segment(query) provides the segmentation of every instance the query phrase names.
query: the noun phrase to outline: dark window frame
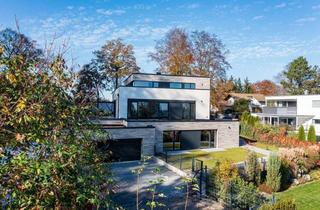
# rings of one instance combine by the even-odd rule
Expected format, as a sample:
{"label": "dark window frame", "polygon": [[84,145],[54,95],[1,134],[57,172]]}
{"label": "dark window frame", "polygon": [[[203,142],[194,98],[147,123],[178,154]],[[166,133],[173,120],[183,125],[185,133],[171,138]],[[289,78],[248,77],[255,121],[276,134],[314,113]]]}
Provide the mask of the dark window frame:
{"label": "dark window frame", "polygon": [[[172,100],[146,99],[128,99],[127,104],[127,118],[130,119],[158,119],[177,120],[182,120],[191,121],[196,119],[196,103],[195,101],[187,100]],[[172,116],[171,111],[172,113],[172,107],[170,107],[170,103],[181,103],[179,104],[188,103],[189,105],[189,117],[187,118],[177,119],[173,119]],[[156,104],[156,110],[155,117],[150,116],[148,117],[142,117],[139,113],[139,102],[155,102]],[[162,103],[167,103],[168,105],[168,112],[167,116],[160,116],[159,111],[161,102]],[[132,116],[131,109],[131,103],[137,103],[137,107],[138,112],[136,116]]]}
{"label": "dark window frame", "polygon": [[[139,80],[135,80],[133,81],[126,86],[128,86],[132,87],[145,88],[161,88],[178,89],[196,89],[196,84],[194,83],[175,82],[171,82],[153,81]],[[135,83],[136,82],[148,83],[148,85],[147,86],[139,85],[141,86],[136,86]],[[181,86],[179,87],[173,87],[170,85],[174,85],[174,84],[178,84]]]}

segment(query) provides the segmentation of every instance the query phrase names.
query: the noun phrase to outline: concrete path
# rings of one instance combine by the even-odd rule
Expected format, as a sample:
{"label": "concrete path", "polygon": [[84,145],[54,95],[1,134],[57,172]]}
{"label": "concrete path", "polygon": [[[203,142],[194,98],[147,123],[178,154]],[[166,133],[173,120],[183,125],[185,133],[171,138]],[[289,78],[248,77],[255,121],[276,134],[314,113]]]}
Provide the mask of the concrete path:
{"label": "concrete path", "polygon": [[243,148],[247,149],[251,151],[255,151],[254,152],[262,154],[266,156],[267,157],[269,157],[272,153],[272,151],[260,148],[250,145],[246,144],[248,145],[241,146],[241,148]]}
{"label": "concrete path", "polygon": [[195,151],[209,152],[216,152],[225,151],[225,149],[221,148],[205,148],[203,149],[186,150],[182,150],[172,151],[168,151],[167,154],[171,156],[183,154],[189,154]]}

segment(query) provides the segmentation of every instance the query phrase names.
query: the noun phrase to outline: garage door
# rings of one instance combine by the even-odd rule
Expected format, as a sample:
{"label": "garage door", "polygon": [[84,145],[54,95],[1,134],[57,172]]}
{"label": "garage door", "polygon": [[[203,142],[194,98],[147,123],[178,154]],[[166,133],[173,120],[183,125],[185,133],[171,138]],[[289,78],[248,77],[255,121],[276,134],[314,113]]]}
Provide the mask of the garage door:
{"label": "garage door", "polygon": [[116,140],[110,140],[109,147],[110,152],[111,150],[111,156],[114,161],[123,161],[140,160],[141,158],[141,147],[142,139],[120,139]]}

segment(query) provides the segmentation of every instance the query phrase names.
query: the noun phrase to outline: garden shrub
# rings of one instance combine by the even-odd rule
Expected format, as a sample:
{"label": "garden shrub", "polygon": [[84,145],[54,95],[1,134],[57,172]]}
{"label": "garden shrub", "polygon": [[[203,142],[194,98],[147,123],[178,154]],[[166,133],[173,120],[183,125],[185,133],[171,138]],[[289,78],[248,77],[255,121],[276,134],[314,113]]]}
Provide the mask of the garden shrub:
{"label": "garden shrub", "polygon": [[294,177],[298,178],[307,173],[312,169],[318,166],[320,157],[319,152],[320,150],[318,145],[313,145],[303,148],[280,148],[279,150],[279,154],[282,160],[283,160],[287,163],[291,170]]}
{"label": "garden shrub", "polygon": [[270,187],[272,188],[273,192],[276,192],[280,190],[281,183],[281,175],[280,171],[281,165],[281,159],[277,156],[273,154],[269,157],[267,164],[267,169],[266,184]]}
{"label": "garden shrub", "polygon": [[230,181],[230,183],[228,187],[228,195],[226,196],[228,200],[226,201],[231,207],[235,208],[246,209],[253,208],[260,204],[260,197],[257,190],[256,186],[252,183],[246,182],[245,180],[238,176]]}
{"label": "garden shrub", "polygon": [[261,177],[261,167],[260,163],[258,159],[257,153],[254,152],[250,152],[246,161],[245,170],[247,178],[248,181],[252,182],[256,185],[259,185]]}
{"label": "garden shrub", "polygon": [[311,125],[308,130],[307,140],[310,142],[315,143],[317,142],[316,133],[314,125]]}
{"label": "garden shrub", "polygon": [[302,141],[305,141],[306,139],[304,127],[302,125],[299,127],[298,134],[298,139]]}
{"label": "garden shrub", "polygon": [[261,210],[297,210],[297,205],[296,205],[294,200],[290,199],[281,199],[276,202],[277,203],[271,204],[264,204],[258,209]]}
{"label": "garden shrub", "polygon": [[208,179],[209,185],[208,194],[212,197],[217,200],[224,200],[229,182],[230,182],[230,180],[238,176],[238,170],[236,166],[232,161],[228,160],[225,160],[221,162],[217,161],[210,171],[210,175],[209,180]]}

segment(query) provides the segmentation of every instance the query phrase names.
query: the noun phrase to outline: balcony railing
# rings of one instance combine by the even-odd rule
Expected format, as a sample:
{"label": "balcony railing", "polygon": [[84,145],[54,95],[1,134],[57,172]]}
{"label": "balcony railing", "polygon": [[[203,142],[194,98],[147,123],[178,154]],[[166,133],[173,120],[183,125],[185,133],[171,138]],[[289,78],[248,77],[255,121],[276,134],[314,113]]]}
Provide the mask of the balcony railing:
{"label": "balcony railing", "polygon": [[296,115],[297,113],[297,107],[263,107],[263,113],[266,114],[283,115]]}

